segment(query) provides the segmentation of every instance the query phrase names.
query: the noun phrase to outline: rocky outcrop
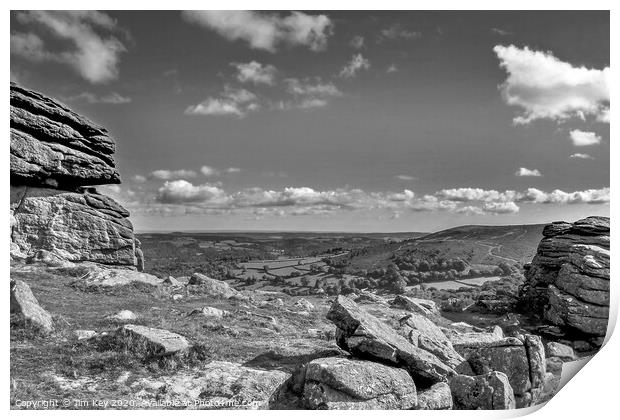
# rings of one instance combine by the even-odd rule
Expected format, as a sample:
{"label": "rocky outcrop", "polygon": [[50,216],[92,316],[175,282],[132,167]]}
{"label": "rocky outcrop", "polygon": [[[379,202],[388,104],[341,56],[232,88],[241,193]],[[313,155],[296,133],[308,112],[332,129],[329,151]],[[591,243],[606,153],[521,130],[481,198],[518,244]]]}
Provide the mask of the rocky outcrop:
{"label": "rocky outcrop", "polygon": [[432,384],[438,382],[445,381],[456,372],[430,352],[415,346],[392,328],[361,308],[354,302],[346,297],[338,295],[326,317],[337,326],[336,336],[337,344],[346,351],[357,357],[380,361],[384,363],[400,366],[408,370],[414,379]]}
{"label": "rocky outcrop", "polygon": [[452,393],[448,384],[443,382],[440,382],[425,390],[418,393],[418,401],[417,410],[449,410],[453,408],[453,402]]}
{"label": "rocky outcrop", "polygon": [[188,284],[190,286],[199,286],[203,295],[215,298],[228,299],[232,298],[245,299],[244,295],[233,288],[223,281],[214,279],[199,273],[194,273],[190,278]]}
{"label": "rocky outcrop", "polygon": [[128,212],[111,198],[96,192],[92,185],[117,184],[121,182],[113,158],[115,143],[106,130],[55,101],[39,93],[11,84],[10,89],[10,118],[11,136],[10,155],[11,197],[10,201],[11,223],[11,256],[18,258],[34,258],[42,251],[49,252],[54,258],[72,262],[88,261],[108,265],[131,267],[143,264]]}
{"label": "rocky outcrop", "polygon": [[506,374],[515,396],[517,408],[525,407],[536,403],[537,398],[542,390],[545,374],[545,351],[540,337],[532,335],[526,335],[520,338],[510,337],[502,338],[483,333],[478,338],[476,333],[470,333],[459,338],[453,337],[454,348],[468,361],[475,375],[480,375],[495,371]]}
{"label": "rocky outcrop", "polygon": [[54,329],[52,316],[44,309],[40,306],[36,298],[27,284],[20,280],[11,280],[10,285],[10,305],[11,321],[19,326],[31,329],[38,333],[45,334],[51,333]]}
{"label": "rocky outcrop", "polygon": [[610,232],[609,217],[589,217],[573,223],[556,222],[546,226],[543,231],[543,238],[538,247],[537,253],[526,271],[526,282],[520,290],[520,303],[522,308],[538,314],[548,321],[569,331],[602,338],[606,332],[609,314],[610,246],[609,236]]}
{"label": "rocky outcrop", "polygon": [[107,130],[72,111],[61,104],[37,92],[23,88],[11,82],[10,91],[10,125],[11,137],[10,156],[12,184],[42,185],[46,184],[60,187],[108,184],[120,184],[120,177],[115,167],[113,156],[115,149],[115,142],[108,134]]}
{"label": "rocky outcrop", "polygon": [[414,382],[406,370],[388,366],[374,362],[333,357],[313,360],[308,364],[305,375],[304,396],[308,408],[315,409],[410,409],[415,407],[417,403],[416,388]]}

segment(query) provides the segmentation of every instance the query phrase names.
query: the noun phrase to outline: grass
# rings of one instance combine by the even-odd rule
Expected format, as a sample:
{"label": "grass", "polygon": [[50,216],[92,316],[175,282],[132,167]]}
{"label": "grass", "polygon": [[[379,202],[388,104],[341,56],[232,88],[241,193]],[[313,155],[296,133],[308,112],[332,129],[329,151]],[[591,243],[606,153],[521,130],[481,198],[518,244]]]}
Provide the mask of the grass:
{"label": "grass", "polygon": [[[299,314],[294,308],[295,298],[285,296],[286,308],[261,307],[238,300],[214,299],[186,289],[136,284],[111,288],[90,287],[77,278],[41,270],[27,271],[12,270],[12,277],[27,282],[42,306],[52,313],[55,321],[55,330],[49,337],[40,337],[19,329],[12,329],[10,339],[11,351],[10,368],[12,384],[10,398],[12,407],[16,408],[16,401],[51,399],[103,399],[130,398],[133,392],[130,384],[141,378],[151,378],[201,366],[213,359],[244,363],[283,347],[328,344],[325,340],[309,338],[306,332],[310,328],[334,329],[324,317],[328,307],[324,304],[308,315]],[[138,317],[133,323],[168,330],[185,336],[193,346],[186,354],[164,357],[149,357],[149,353],[140,343],[102,338],[80,341],[74,337],[73,330],[80,329],[107,332],[115,330],[123,323],[105,317],[125,309],[133,311]],[[212,306],[230,312],[221,320],[212,320],[197,315],[187,316],[191,311],[202,306]],[[126,372],[131,372],[131,381],[117,384],[117,378]],[[184,296],[181,300],[173,300],[171,296],[178,293]],[[271,321],[267,317],[274,317],[275,323]]]}

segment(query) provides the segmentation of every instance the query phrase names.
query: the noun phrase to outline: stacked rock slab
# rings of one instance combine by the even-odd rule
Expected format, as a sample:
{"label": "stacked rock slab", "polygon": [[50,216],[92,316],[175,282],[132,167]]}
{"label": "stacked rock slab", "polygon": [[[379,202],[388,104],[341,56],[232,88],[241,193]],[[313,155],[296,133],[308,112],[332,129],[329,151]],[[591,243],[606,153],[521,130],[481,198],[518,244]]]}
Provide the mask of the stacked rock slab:
{"label": "stacked rock slab", "polygon": [[46,96],[11,83],[10,88],[10,129],[11,133],[10,156],[11,195],[10,200],[11,222],[11,250],[13,256],[31,258],[44,251],[62,260],[77,262],[87,261],[109,265],[135,267],[137,248],[132,225],[128,218],[129,213],[111,198],[98,193],[90,186],[121,183],[113,157],[115,143],[105,128],[101,127]]}
{"label": "stacked rock slab", "polygon": [[543,231],[543,238],[538,247],[537,253],[526,272],[526,282],[520,293],[521,304],[527,309],[542,316],[548,321],[563,328],[595,337],[603,337],[606,332],[609,314],[610,248],[609,236],[610,232],[609,217],[589,217],[573,223],[555,222],[546,226]]}

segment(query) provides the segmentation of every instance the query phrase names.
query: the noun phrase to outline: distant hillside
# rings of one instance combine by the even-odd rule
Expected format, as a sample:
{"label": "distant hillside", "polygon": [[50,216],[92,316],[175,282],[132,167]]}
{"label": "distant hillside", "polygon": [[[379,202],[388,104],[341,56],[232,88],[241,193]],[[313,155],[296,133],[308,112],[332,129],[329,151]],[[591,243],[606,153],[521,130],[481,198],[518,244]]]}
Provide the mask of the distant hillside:
{"label": "distant hillside", "polygon": [[353,256],[350,263],[353,268],[366,269],[385,267],[397,257],[407,257],[426,260],[430,258],[461,259],[474,266],[496,266],[503,261],[512,264],[522,264],[530,262],[542,237],[542,230],[545,224],[531,225],[481,226],[470,225],[452,228],[410,239],[402,242],[371,247]]}
{"label": "distant hillside", "polygon": [[410,242],[411,248],[420,249],[451,249],[452,255],[460,249],[470,247],[474,252],[471,263],[486,264],[493,264],[503,261],[525,263],[530,262],[542,237],[542,231],[545,224],[535,224],[533,225],[516,225],[494,226],[468,225],[448,229],[427,235]]}

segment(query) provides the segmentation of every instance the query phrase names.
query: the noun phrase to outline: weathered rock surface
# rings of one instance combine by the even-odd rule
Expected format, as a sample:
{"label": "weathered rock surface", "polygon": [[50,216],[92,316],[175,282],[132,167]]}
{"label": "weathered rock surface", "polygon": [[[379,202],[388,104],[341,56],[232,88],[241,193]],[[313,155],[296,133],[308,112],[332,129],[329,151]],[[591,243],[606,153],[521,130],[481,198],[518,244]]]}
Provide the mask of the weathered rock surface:
{"label": "weathered rock surface", "polygon": [[131,324],[127,324],[119,328],[114,335],[114,339],[121,341],[123,345],[127,345],[128,349],[149,355],[156,356],[162,356],[169,355],[187,350],[189,348],[189,344],[186,338],[178,334],[166,330]]}
{"label": "weathered rock surface", "polygon": [[106,184],[117,184],[121,182],[113,158],[115,143],[106,130],[55,101],[39,93],[11,84],[10,89],[11,138],[10,155],[11,195],[10,202],[11,224],[11,257],[19,259],[35,259],[40,251],[49,252],[52,257],[46,258],[58,265],[55,260],[74,262],[88,261],[108,265],[143,268],[144,259],[134,235],[128,212],[111,198],[97,193],[95,189],[87,186]]}
{"label": "weathered rock surface", "polygon": [[[181,372],[173,376],[165,376],[152,379],[143,379],[131,385],[134,390],[140,389],[137,394],[142,397],[184,401],[189,401],[188,408],[201,409],[265,409],[278,408],[283,395],[288,390],[291,374],[276,370],[260,370],[225,361],[213,361],[193,371]],[[195,405],[194,401],[203,401],[202,405]]]}
{"label": "weathered rock surface", "polygon": [[17,325],[35,330],[37,332],[44,334],[50,334],[54,329],[52,316],[44,309],[40,306],[36,298],[27,284],[20,280],[11,280],[10,285],[10,312]]}
{"label": "weathered rock surface", "polygon": [[332,357],[313,360],[308,364],[305,376],[304,398],[309,409],[409,409],[415,407],[417,403],[416,387],[411,377],[406,370],[388,366],[375,362]]}
{"label": "weathered rock surface", "polygon": [[139,283],[154,286],[163,284],[162,280],[153,275],[132,270],[125,268],[111,268],[98,266],[94,264],[80,264],[74,271],[79,274],[80,281],[89,286],[111,287],[122,286],[134,283]]}
{"label": "weathered rock surface", "polygon": [[227,299],[232,298],[244,298],[244,296],[225,282],[211,278],[205,275],[198,273],[194,273],[189,280],[188,285],[193,286],[201,286],[201,293],[210,297]]}
{"label": "weathered rock surface", "polygon": [[74,262],[88,261],[112,265],[135,266],[135,256],[133,226],[128,219],[129,213],[109,197],[99,194],[67,192],[55,189],[11,186],[10,210],[15,221],[11,231],[11,239],[26,256],[33,256],[41,250],[48,251],[63,259]]}
{"label": "weathered rock surface", "polygon": [[574,351],[571,347],[564,344],[559,343],[555,342],[547,342],[546,346],[546,350],[545,355],[546,353],[547,358],[555,357],[559,358],[564,361],[571,361],[576,359]]}
{"label": "weathered rock surface", "polygon": [[452,391],[453,400],[455,409],[472,410],[478,409],[489,410],[497,410],[512,409],[516,408],[514,394],[507,377],[504,373],[492,371],[483,375],[474,376],[458,375],[454,377],[450,380],[450,387]]}
{"label": "weathered rock surface", "polygon": [[414,378],[433,383],[444,381],[449,377],[455,374],[454,370],[431,353],[415,346],[400,335],[392,328],[364,310],[351,300],[339,294],[326,317],[338,327],[336,334],[337,344],[346,351],[358,357],[379,361],[400,366],[406,368]]}
{"label": "weathered rock surface", "polygon": [[480,375],[495,371],[506,374],[517,401],[518,408],[536,403],[536,399],[542,389],[546,371],[544,348],[539,336],[525,335],[522,341],[514,337],[498,338],[491,340],[488,333],[479,333],[481,339],[475,340],[476,333],[468,333],[463,340],[455,344],[455,348],[469,363],[475,375]]}
{"label": "weathered rock surface", "polygon": [[609,238],[610,231],[609,218],[603,217],[589,217],[572,223],[556,222],[545,227],[543,231],[543,238],[539,245],[536,255],[526,273],[526,282],[520,292],[521,306],[542,316],[555,325],[596,337],[603,337],[606,332],[609,314],[610,245]]}
{"label": "weathered rock surface", "polygon": [[110,138],[106,129],[75,113],[59,103],[37,92],[23,88],[11,82],[10,89],[10,113],[11,143],[10,147],[11,183],[16,184],[41,185],[50,182],[57,185],[79,186],[120,183],[120,177],[115,168],[113,157],[115,142]]}
{"label": "weathered rock surface", "polygon": [[406,296],[401,295],[397,295],[391,303],[393,307],[399,308],[426,316],[435,315],[439,314],[439,309],[434,301],[424,299],[414,298]]}
{"label": "weathered rock surface", "polygon": [[451,391],[449,385],[443,382],[440,382],[425,390],[418,392],[418,401],[417,410],[451,410],[453,407],[453,400]]}

